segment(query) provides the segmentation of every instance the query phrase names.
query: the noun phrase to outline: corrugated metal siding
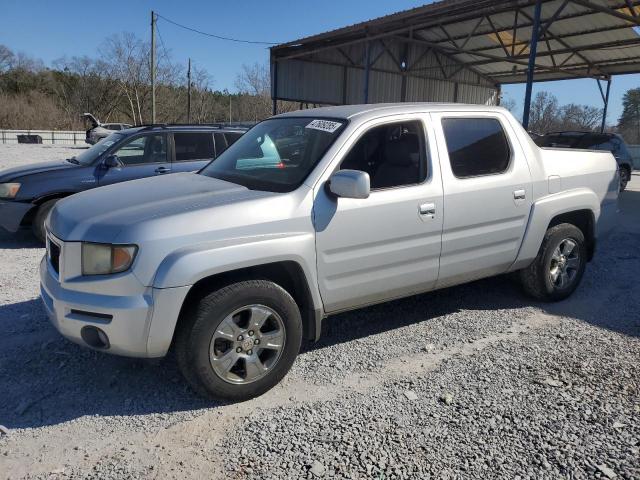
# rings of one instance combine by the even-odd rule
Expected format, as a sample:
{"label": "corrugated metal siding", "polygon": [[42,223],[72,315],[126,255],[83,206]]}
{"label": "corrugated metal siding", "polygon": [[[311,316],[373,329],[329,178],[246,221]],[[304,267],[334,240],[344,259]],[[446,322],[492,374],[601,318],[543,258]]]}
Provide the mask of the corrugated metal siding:
{"label": "corrugated metal siding", "polygon": [[277,82],[278,98],[306,101],[315,103],[342,104],[342,98],[343,68],[338,66],[322,64],[296,60],[278,61]]}
{"label": "corrugated metal siding", "polygon": [[[296,60],[278,61],[278,98],[325,104],[358,104],[364,102],[365,71],[361,68],[337,66]],[[425,78],[406,76],[406,101],[457,102],[480,104],[494,104],[497,93],[496,88],[483,85],[474,85],[463,83],[478,81],[477,75],[472,72],[461,71],[450,80]],[[398,102],[402,101],[402,74],[398,73],[383,72],[372,70],[369,75],[369,103]],[[346,97],[343,92],[345,84],[344,77],[346,69]]]}

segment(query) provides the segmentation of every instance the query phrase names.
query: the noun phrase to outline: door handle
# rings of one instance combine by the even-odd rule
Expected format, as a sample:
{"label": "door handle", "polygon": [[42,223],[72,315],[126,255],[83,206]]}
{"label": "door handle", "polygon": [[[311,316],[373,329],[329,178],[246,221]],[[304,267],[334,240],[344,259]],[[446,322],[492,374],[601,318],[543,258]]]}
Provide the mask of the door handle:
{"label": "door handle", "polygon": [[513,192],[514,201],[515,200],[524,200],[526,197],[526,191],[524,190],[517,190]]}
{"label": "door handle", "polygon": [[435,215],[436,211],[436,207],[435,203],[424,203],[419,206],[419,211],[420,215]]}
{"label": "door handle", "polygon": [[159,174],[163,174],[171,172],[171,169],[167,167],[160,167],[155,170],[155,173]]}

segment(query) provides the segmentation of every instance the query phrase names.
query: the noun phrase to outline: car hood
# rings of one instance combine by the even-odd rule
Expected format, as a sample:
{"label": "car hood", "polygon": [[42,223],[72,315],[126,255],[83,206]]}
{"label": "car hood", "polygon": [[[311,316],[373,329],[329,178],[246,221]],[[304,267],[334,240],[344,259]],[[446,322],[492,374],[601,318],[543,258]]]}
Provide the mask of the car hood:
{"label": "car hood", "polygon": [[11,180],[29,175],[52,171],[77,167],[80,165],[73,164],[65,160],[55,160],[57,161],[52,161],[36,163],[12,168],[6,170],[0,171],[0,182],[11,181]]}
{"label": "car hood", "polygon": [[193,173],[178,173],[164,176],[146,178],[103,187],[73,195],[57,203],[49,218],[48,229],[57,237],[66,241],[86,241],[108,243],[116,240],[137,241],[140,236],[152,237],[174,232],[178,225],[190,221],[190,217],[194,212],[219,207],[230,204],[275,195],[269,192],[253,191],[239,185]]}

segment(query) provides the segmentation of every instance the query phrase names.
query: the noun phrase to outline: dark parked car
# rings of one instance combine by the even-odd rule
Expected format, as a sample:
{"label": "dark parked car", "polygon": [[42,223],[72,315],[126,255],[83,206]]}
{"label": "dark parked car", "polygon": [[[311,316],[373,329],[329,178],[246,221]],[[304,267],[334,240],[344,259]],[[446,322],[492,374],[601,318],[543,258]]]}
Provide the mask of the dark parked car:
{"label": "dark parked car", "polygon": [[0,172],[0,226],[13,233],[21,227],[31,227],[35,235],[41,240],[45,238],[44,221],[51,209],[58,200],[75,193],[97,187],[130,180],[175,172],[195,171],[201,169],[240,137],[246,129],[217,126],[156,125],[132,128],[113,133],[105,139],[74,157],[68,159],[27,165]]}
{"label": "dark parked car", "polygon": [[612,152],[618,164],[620,180],[620,190],[623,191],[631,177],[631,173],[633,168],[633,161],[625,143],[621,136],[613,133],[602,133],[571,131],[558,132],[548,133],[533,140],[541,147],[550,147],[601,150]]}

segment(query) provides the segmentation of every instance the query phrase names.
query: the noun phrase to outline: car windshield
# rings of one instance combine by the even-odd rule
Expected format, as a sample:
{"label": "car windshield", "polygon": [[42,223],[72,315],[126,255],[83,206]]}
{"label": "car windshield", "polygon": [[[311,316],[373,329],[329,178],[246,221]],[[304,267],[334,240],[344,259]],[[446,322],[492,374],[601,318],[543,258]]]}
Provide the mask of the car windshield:
{"label": "car windshield", "polygon": [[88,166],[94,163],[96,159],[110,147],[121,140],[124,136],[118,133],[115,133],[110,135],[73,158],[77,162],[82,165]]}
{"label": "car windshield", "polygon": [[303,182],[345,127],[347,120],[331,119],[319,119],[308,117],[291,117],[289,118],[273,118],[260,123],[243,135],[216,159],[202,170],[200,174],[242,185],[250,189],[277,192],[291,192]]}
{"label": "car windshield", "polygon": [[540,147],[549,147],[568,148],[583,149],[612,151],[616,150],[615,141],[608,135],[586,133],[584,134],[549,134],[539,138],[536,142]]}
{"label": "car windshield", "polygon": [[577,148],[576,145],[578,141],[582,138],[582,135],[571,135],[553,134],[549,134],[540,137],[534,141],[541,147],[546,147],[569,148]]}

